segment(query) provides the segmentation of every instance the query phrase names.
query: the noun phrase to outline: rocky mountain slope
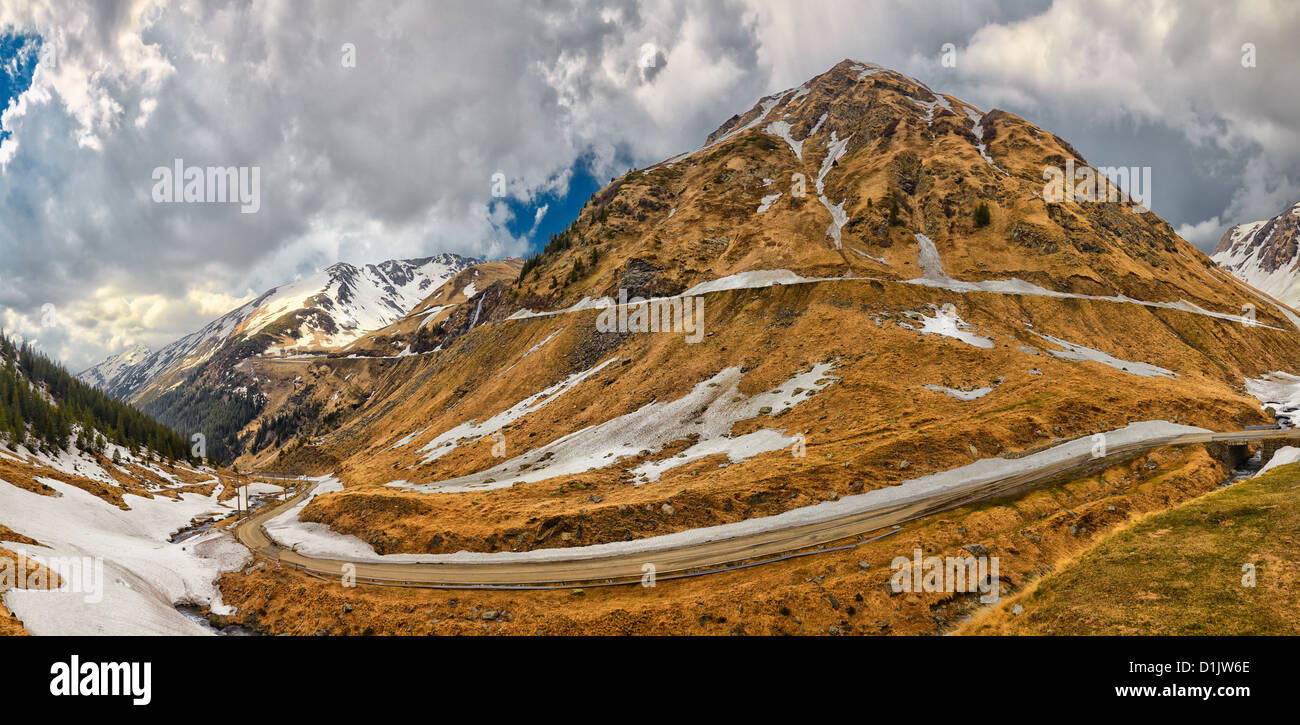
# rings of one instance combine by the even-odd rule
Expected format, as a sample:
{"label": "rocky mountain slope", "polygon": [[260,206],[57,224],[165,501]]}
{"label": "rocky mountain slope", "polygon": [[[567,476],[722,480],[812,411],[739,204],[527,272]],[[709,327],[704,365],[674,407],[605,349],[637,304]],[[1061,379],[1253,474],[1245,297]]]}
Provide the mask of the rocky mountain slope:
{"label": "rocky mountain slope", "polygon": [[[258,379],[240,369],[240,364],[252,357],[310,354],[339,349],[370,332],[404,318],[411,309],[460,272],[479,261],[450,253],[426,258],[390,261],[375,265],[336,264],[306,278],[270,290],[193,333],[147,355],[131,366],[102,366],[115,374],[103,376],[101,387],[114,396],[133,403],[168,426],[189,435],[200,433],[209,441],[210,455],[223,462],[242,451],[239,434],[260,412],[269,398]],[[95,377],[88,370],[83,380]]]}
{"label": "rocky mountain slope", "polygon": [[[796,511],[891,487],[925,485],[926,477],[986,459],[1013,458],[1068,440],[1155,419],[1221,430],[1270,421],[1245,384],[1274,371],[1297,371],[1300,317],[1217,268],[1155,214],[1120,201],[1051,201],[1044,168],[1087,165],[1067,142],[1005,111],[985,111],[888,69],[847,60],[801,86],[770,96],[722,125],[701,148],[623,176],[595,194],[569,228],[523,265],[519,279],[483,287],[411,344],[411,319],[374,333],[374,356],[338,353],[297,360],[251,360],[247,365],[283,393],[267,448],[240,462],[285,471],[338,475],[342,490],[322,493],[303,509],[300,520],[357,537],[377,554],[521,551],[600,544],[634,545],[644,538]],[[657,298],[656,313],[695,309],[700,315],[650,333],[634,297]]]}
{"label": "rocky mountain slope", "polygon": [[460,271],[478,262],[458,255],[446,254],[427,258],[391,261],[359,267],[343,262],[295,282],[268,290],[257,298],[221,317],[203,328],[152,353],[139,347],[113,357],[79,375],[82,380],[101,388],[120,399],[143,402],[169,389],[224,347],[258,339],[259,344],[242,349],[240,356],[269,352],[273,354],[335,349],[348,344],[365,334],[402,318],[418,303]]}
{"label": "rocky mountain slope", "polygon": [[1213,260],[1241,280],[1289,305],[1300,305],[1300,271],[1297,267],[1300,257],[1296,250],[1300,238],[1300,202],[1270,219],[1236,225],[1227,231],[1214,250]]}
{"label": "rocky mountain slope", "polygon": [[126,370],[139,364],[150,355],[150,349],[143,344],[133,346],[122,352],[111,356],[98,364],[78,374],[77,377],[83,382],[94,387],[107,390],[123,375]]}
{"label": "rocky mountain slope", "polygon": [[[396,354],[428,351],[436,346],[430,341],[441,340],[448,323],[462,316],[468,325],[476,310],[481,313],[480,301],[487,299],[481,294],[498,283],[511,284],[517,279],[524,261],[515,257],[504,260],[484,263],[467,268],[439,287],[436,292],[419,303],[402,319],[370,335],[364,336],[341,350],[342,355],[390,356]],[[472,309],[464,306],[470,301],[474,303]]]}
{"label": "rocky mountain slope", "polygon": [[[621,287],[655,294],[680,292],[700,282],[754,269],[786,269],[810,278],[858,276],[907,281],[930,274],[919,261],[916,234],[924,234],[941,252],[944,273],[973,284],[1037,286],[1059,293],[1216,305],[1236,312],[1251,296],[1213,281],[1213,266],[1157,216],[1121,203],[1050,203],[1043,198],[1045,168],[1088,165],[1066,141],[1005,111],[985,111],[879,66],[846,61],[801,86],[768,97],[720,127],[703,147],[623,177],[595,195],[572,226],[529,268],[518,300],[526,307],[551,310],[610,295]],[[988,208],[987,222],[975,218],[982,204]]]}

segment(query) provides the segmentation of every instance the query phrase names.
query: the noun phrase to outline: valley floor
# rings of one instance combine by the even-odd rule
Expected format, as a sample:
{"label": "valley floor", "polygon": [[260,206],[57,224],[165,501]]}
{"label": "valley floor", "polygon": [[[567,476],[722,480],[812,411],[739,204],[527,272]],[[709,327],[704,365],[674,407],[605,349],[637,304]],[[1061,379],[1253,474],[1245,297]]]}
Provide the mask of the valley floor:
{"label": "valley floor", "polygon": [[437,590],[372,587],[349,588],[286,569],[277,571],[263,563],[221,577],[222,598],[241,612],[233,618],[214,618],[220,623],[239,623],[265,633],[306,635],[591,634],[891,634],[922,635],[957,631],[980,606],[977,593],[894,593],[890,585],[893,560],[922,550],[924,556],[961,556],[973,550],[999,558],[1003,601],[1053,573],[1059,562],[1069,560],[1129,523],[1213,491],[1228,475],[1227,467],[1200,446],[1162,448],[1089,477],[1012,498],[944,512],[909,523],[895,535],[837,551],[691,579],[659,582],[654,587],[628,586],[540,591]]}
{"label": "valley floor", "polygon": [[[835,542],[832,551],[694,578],[658,581],[655,585],[524,591],[442,590],[364,586],[354,589],[254,559],[204,569],[177,553],[113,563],[134,577],[147,577],[162,596],[147,618],[121,614],[118,592],[71,619],[88,621],[101,615],[134,632],[163,622],[171,633],[203,633],[197,624],[170,622],[172,598],[200,594],[195,583],[172,583],[163,570],[182,564],[198,572],[193,582],[217,577],[208,608],[214,625],[238,624],[263,634],[352,635],[821,634],[825,635],[1036,634],[1297,634],[1294,554],[1300,507],[1294,500],[1300,468],[1292,463],[1221,490],[1231,472],[1204,445],[1163,446],[1083,478],[920,518],[884,538]],[[187,542],[166,543],[167,535],[201,510],[224,510],[222,498],[240,481],[220,471],[186,472],[188,478],[210,477],[207,486],[155,484],[153,501],[136,494],[89,496],[92,481],[48,470],[24,472],[10,460],[3,487],[13,514],[20,503],[27,512],[27,533],[0,526],[1,556],[14,557],[13,550],[71,552],[103,539],[120,545],[175,549],[217,538],[204,546],[233,547],[221,523]],[[925,557],[997,556],[1001,601],[981,605],[978,592],[894,592],[896,558],[911,559],[916,552]],[[58,594],[12,591],[5,596],[30,623],[26,626],[8,609],[0,609],[0,636],[61,632],[47,614]],[[73,540],[59,526],[43,524],[45,508],[73,505],[92,526]],[[150,521],[143,541],[116,523]],[[1257,586],[1241,587],[1242,564],[1256,565]],[[91,552],[121,559],[121,551]]]}
{"label": "valley floor", "polygon": [[235,487],[247,485],[254,497],[280,491],[280,487],[215,469],[131,458],[126,450],[114,450],[120,463],[103,456],[53,456],[20,447],[0,450],[0,635],[198,635],[206,630],[177,611],[175,605],[187,602],[227,612],[212,581],[222,572],[240,569],[249,554],[222,530],[221,522],[236,514]]}

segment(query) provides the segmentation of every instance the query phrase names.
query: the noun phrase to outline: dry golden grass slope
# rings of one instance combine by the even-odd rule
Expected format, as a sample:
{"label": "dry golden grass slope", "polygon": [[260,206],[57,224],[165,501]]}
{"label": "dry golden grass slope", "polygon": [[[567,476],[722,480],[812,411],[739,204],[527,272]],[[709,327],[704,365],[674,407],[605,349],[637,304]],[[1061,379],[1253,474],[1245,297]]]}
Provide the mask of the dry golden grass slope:
{"label": "dry golden grass slope", "polygon": [[[904,280],[918,277],[916,232],[934,239],[949,275],[965,281],[1017,278],[1057,291],[1130,297],[1150,301],[1188,301],[1235,314],[1257,298],[1212,279],[1213,262],[1175,234],[1164,220],[1118,203],[1047,203],[1042,197],[1045,167],[1087,164],[1068,143],[1014,115],[996,109],[985,114],[961,100],[940,94],[906,76],[846,60],[800,87],[770,96],[717,130],[706,147],[623,177],[593,196],[563,241],[570,247],[547,256],[527,276],[517,295],[523,305],[537,309],[559,309],[583,298],[614,294],[629,273],[628,260],[639,259],[657,269],[655,283],[639,285],[677,292],[700,281],[754,269],[788,269],[807,276],[865,275]],[[819,195],[846,215],[839,246],[828,233],[834,219]],[[593,249],[598,256],[594,268],[566,285],[575,262],[589,262]],[[973,214],[980,203],[989,204],[991,224],[977,228]],[[786,124],[800,151],[773,133],[773,124]],[[796,196],[794,174],[803,176],[805,196]],[[765,212],[757,212],[765,197],[780,193]],[[1260,310],[1261,315],[1277,319],[1276,311]],[[981,141],[992,161],[981,157]]]}
{"label": "dry golden grass slope", "polygon": [[[1224,274],[1155,215],[1117,203],[1045,203],[1043,168],[1080,158],[1064,141],[1008,113],[984,112],[891,71],[846,61],[801,87],[771,97],[724,125],[705,147],[617,180],[594,196],[571,227],[514,283],[504,276],[453,308],[408,356],[378,359],[337,357],[259,367],[259,374],[283,381],[279,411],[308,410],[297,438],[241,460],[287,471],[339,474],[346,490],[317,498],[303,516],[361,538],[381,553],[525,550],[626,540],[773,514],[957,467],[979,459],[1021,453],[1137,421],[1158,419],[1222,430],[1269,422],[1242,382],[1274,370],[1296,371],[1300,338],[1287,313]],[[676,294],[700,282],[760,270],[787,270],[820,281],[706,293],[701,342],[688,343],[685,334],[601,333],[596,310],[562,311],[587,297]],[[837,245],[819,177],[826,202],[848,216]],[[1246,304],[1258,305],[1258,326],[1235,319]],[[962,401],[935,387],[988,392]],[[977,227],[974,212],[982,202],[990,207],[990,224]],[[792,195],[792,174],[805,176],[807,196]],[[663,474],[656,480],[633,472],[654,461]],[[410,336],[402,327],[375,335],[376,340]],[[1050,338],[1093,349],[1081,357]],[[444,481],[468,476],[456,490],[437,490]],[[797,433],[805,436],[806,456],[794,456]],[[1144,377],[1139,362],[1168,372]],[[933,260],[918,234],[934,241]],[[758,214],[763,197],[782,194]]]}

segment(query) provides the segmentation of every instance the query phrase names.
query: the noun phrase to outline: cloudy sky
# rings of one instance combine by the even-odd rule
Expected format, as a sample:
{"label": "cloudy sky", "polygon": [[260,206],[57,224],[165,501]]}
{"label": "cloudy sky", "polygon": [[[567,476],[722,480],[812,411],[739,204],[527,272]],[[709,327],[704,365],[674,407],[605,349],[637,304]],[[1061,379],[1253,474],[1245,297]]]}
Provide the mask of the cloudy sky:
{"label": "cloudy sky", "polygon": [[[33,340],[77,370],[138,342],[157,347],[208,322],[258,292],[338,261],[361,263],[450,252],[486,257],[524,254],[565,224],[602,180],[699,146],[708,132],[767,93],[795,86],[847,57],[892,67],[983,108],[1013,111],[1069,140],[1095,166],[1152,166],[1155,210],[1200,248],[1209,250],[1229,224],[1272,216],[1300,198],[1299,3],[1113,0],[750,0],[534,1],[342,2],[177,0],[0,0],[0,208],[0,327]],[[260,168],[261,208],[245,215],[237,204],[156,204],[154,170],[181,158],[187,166],[243,166]],[[940,63],[945,42],[957,49],[954,68]],[[493,174],[503,174],[506,199],[493,197]],[[1243,66],[1243,44],[1254,44],[1254,67]]]}

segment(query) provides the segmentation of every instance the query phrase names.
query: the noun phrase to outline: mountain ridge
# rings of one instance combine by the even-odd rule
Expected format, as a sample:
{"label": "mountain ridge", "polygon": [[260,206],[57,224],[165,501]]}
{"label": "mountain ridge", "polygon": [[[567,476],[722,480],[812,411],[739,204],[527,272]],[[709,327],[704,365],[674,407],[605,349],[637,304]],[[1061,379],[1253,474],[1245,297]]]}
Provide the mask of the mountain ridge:
{"label": "mountain ridge", "polygon": [[1227,230],[1216,246],[1211,258],[1235,277],[1293,307],[1300,305],[1300,214],[1300,201],[1268,219],[1235,225]]}
{"label": "mountain ridge", "polygon": [[[864,276],[903,280],[917,276],[915,232],[932,239],[946,271],[956,278],[978,282],[1014,279],[1055,292],[1174,303],[1184,299],[1203,307],[1236,313],[1251,296],[1219,284],[1210,259],[1177,236],[1165,220],[1121,202],[1052,202],[1043,198],[1045,167],[1090,167],[1069,143],[1004,110],[983,111],[959,98],[935,92],[919,81],[876,65],[847,60],[803,84],[768,96],[710,133],[704,146],[630,173],[593,195],[572,225],[525,265],[527,273],[508,301],[531,310],[563,310],[583,301],[616,297],[628,278],[650,278],[661,292],[675,294],[703,282],[747,271],[786,269],[809,278]],[[974,215],[985,205],[990,219],[981,226]],[[1114,184],[1095,173],[1104,189]]]}
{"label": "mountain ridge", "polygon": [[120,353],[79,374],[84,381],[98,386],[120,399],[138,401],[159,379],[169,379],[173,386],[178,375],[202,365],[223,345],[239,337],[248,339],[279,324],[274,341],[261,350],[299,348],[312,349],[342,347],[369,331],[385,326],[400,318],[455,273],[479,261],[451,253],[358,266],[339,262],[301,279],[269,289],[251,301],[224,314],[198,330],[143,356],[135,348],[129,365]]}

